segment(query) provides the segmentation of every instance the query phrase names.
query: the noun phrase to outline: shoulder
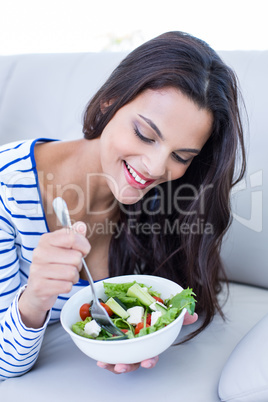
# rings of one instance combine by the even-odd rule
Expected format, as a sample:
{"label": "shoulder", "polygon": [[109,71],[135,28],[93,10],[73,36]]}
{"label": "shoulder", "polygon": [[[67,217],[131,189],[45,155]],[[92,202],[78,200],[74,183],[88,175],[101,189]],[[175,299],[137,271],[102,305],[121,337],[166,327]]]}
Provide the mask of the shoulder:
{"label": "shoulder", "polygon": [[28,140],[9,143],[4,145],[0,146],[0,173],[1,177],[8,174],[16,172],[25,172],[35,168],[34,147],[37,142],[43,142],[54,141],[49,139],[37,138],[39,139],[34,139]]}
{"label": "shoulder", "polygon": [[31,147],[35,140],[28,140],[26,141],[14,142],[0,146],[0,172],[1,176],[13,172],[11,171],[25,169],[32,167],[31,151]]}

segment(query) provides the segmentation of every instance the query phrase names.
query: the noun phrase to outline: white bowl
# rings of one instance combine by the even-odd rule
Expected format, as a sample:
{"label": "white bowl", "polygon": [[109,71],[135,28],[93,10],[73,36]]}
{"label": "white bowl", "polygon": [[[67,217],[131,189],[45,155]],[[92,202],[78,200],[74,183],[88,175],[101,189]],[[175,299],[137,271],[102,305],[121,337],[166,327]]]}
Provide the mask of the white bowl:
{"label": "white bowl", "polygon": [[[93,359],[107,363],[113,364],[120,363],[137,363],[147,359],[158,355],[167,349],[176,339],[181,329],[186,309],[182,311],[178,318],[164,328],[159,330],[154,333],[137,338],[113,341],[96,340],[85,338],[74,333],[71,329],[72,325],[81,320],[79,314],[79,310],[82,304],[91,302],[91,288],[89,286],[79,291],[66,302],[62,310],[60,319],[62,325],[65,330],[71,337],[74,342],[81,351]],[[184,289],[174,282],[160,277],[147,275],[126,275],[109,278],[104,280],[105,282],[120,283],[131,282],[135,281],[152,287],[153,290],[159,292],[164,300],[182,291]],[[96,293],[98,297],[106,301],[107,297],[104,292],[103,281],[95,282]]]}

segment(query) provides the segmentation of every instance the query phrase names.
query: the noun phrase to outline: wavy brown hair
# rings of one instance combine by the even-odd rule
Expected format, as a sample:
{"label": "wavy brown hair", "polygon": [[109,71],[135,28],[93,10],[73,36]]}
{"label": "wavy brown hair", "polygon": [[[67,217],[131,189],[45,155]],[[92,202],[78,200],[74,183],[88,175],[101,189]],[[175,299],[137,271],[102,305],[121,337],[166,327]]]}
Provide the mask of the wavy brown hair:
{"label": "wavy brown hair", "polygon": [[[223,314],[217,295],[221,288],[220,278],[226,278],[220,257],[220,250],[223,237],[231,223],[230,193],[232,186],[242,178],[245,171],[245,152],[239,107],[241,98],[238,88],[236,75],[206,43],[188,34],[181,32],[167,32],[145,43],[130,53],[118,66],[88,104],[84,116],[84,136],[89,140],[100,136],[105,127],[119,109],[147,89],[156,90],[163,88],[172,87],[179,90],[202,109],[210,111],[213,116],[212,133],[199,155],[195,157],[183,177],[177,180],[159,185],[144,196],[142,200],[132,205],[121,205],[120,214],[120,224],[124,229],[120,236],[113,236],[110,246],[109,257],[109,271],[111,276],[138,273],[159,275],[177,282],[183,287],[192,287],[197,297],[197,312],[204,316],[199,329],[191,334],[188,339],[196,335],[209,324],[216,312]],[[140,225],[146,225],[147,231],[137,230]],[[103,113],[102,104],[110,104]]]}

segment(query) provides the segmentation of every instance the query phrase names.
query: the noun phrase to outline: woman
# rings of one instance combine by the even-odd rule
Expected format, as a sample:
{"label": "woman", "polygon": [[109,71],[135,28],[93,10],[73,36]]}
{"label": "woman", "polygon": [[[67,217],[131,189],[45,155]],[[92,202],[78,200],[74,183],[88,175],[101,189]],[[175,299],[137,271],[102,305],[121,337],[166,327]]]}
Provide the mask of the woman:
{"label": "woman", "polygon": [[[85,256],[94,281],[121,274],[140,273],[160,275],[172,279],[184,287],[192,287],[198,300],[197,312],[203,314],[203,321],[195,335],[207,326],[216,312],[223,314],[216,298],[220,288],[219,277],[224,274],[219,255],[222,238],[230,223],[230,191],[234,183],[241,179],[245,169],[243,136],[238,106],[238,93],[235,75],[209,46],[200,40],[180,32],[169,32],[141,45],[124,59],[88,104],[84,117],[84,138],[76,141],[64,142],[42,139],[4,146],[1,150],[1,215],[0,219],[1,297],[1,310],[0,353],[3,364],[0,369],[1,379],[23,374],[36,362],[47,323],[58,320],[63,303],[86,283],[80,257]],[[71,233],[60,227],[52,208],[52,200],[58,196],[63,196],[71,213],[75,231]],[[135,370],[139,365],[108,365],[99,361],[98,365],[116,373]],[[144,367],[154,367],[158,357],[140,363]],[[236,158],[240,150],[242,156],[234,178]],[[196,321],[196,316],[186,318],[185,324]]]}

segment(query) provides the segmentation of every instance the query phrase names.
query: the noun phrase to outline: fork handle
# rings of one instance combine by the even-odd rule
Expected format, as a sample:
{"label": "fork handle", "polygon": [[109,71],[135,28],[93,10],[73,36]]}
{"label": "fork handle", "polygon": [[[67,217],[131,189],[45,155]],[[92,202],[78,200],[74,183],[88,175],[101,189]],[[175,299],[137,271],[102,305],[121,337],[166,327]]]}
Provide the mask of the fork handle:
{"label": "fork handle", "polygon": [[[74,230],[73,229],[68,209],[66,202],[60,197],[58,197],[53,200],[53,207],[56,214],[62,225],[63,226],[67,226],[70,230]],[[90,284],[91,285],[92,295],[94,299],[94,301],[98,302],[98,299],[95,292],[94,286],[94,282],[91,275],[84,258],[82,258],[82,262]]]}
{"label": "fork handle", "polygon": [[91,287],[92,294],[94,301],[98,301],[98,299],[96,295],[94,286],[94,282],[87,265],[84,258],[82,258],[82,263],[84,268],[89,281],[89,283]]}

